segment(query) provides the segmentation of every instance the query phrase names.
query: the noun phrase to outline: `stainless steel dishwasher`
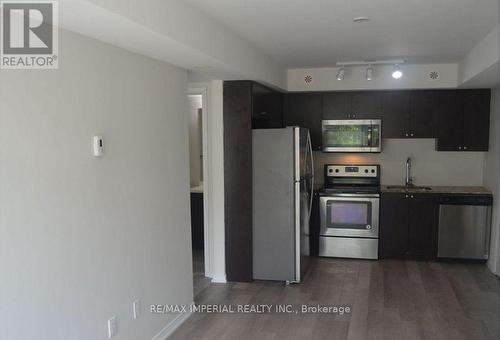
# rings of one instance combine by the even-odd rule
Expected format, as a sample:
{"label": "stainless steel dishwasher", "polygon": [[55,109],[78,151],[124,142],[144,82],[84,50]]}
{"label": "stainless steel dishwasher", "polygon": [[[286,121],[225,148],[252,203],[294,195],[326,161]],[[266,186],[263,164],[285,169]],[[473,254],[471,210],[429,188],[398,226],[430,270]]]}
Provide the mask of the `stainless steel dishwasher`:
{"label": "stainless steel dishwasher", "polygon": [[487,260],[489,255],[489,250],[491,223],[492,195],[469,195],[447,194],[440,197],[438,258],[482,260]]}

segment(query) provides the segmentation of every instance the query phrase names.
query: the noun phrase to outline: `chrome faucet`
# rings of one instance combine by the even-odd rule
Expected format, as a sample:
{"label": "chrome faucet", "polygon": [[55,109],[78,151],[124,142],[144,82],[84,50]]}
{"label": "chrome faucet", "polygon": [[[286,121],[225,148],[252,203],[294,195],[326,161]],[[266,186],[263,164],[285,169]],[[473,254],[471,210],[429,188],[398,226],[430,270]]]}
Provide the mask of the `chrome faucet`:
{"label": "chrome faucet", "polygon": [[411,159],[409,156],[406,161],[406,173],[405,182],[405,186],[409,187],[413,186],[413,179],[411,176]]}

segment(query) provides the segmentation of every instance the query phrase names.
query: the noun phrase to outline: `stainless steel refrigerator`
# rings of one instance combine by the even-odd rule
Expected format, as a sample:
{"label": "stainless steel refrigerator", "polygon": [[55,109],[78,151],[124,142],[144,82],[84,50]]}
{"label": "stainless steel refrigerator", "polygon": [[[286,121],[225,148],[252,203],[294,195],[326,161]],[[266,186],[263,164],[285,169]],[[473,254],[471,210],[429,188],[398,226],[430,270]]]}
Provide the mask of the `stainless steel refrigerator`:
{"label": "stainless steel refrigerator", "polygon": [[309,257],[309,221],[311,213],[314,177],[313,172],[313,157],[309,130],[297,127],[289,127],[281,129],[269,129],[253,130],[253,279],[284,281],[288,283],[296,283],[300,282],[307,268]]}

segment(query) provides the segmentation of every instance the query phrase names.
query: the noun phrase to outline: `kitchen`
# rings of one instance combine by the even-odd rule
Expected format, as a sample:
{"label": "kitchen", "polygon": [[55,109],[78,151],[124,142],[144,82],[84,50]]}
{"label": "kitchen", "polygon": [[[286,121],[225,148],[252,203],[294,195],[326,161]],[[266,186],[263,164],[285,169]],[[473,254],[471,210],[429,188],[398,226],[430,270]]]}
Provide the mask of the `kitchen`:
{"label": "kitchen", "polygon": [[[290,317],[245,315],[215,334],[241,334],[245,337],[275,335],[293,338],[385,339],[426,338],[486,339],[498,337],[498,277],[494,275],[497,237],[495,156],[498,151],[498,89],[482,88],[397,88],[389,81],[386,89],[332,90],[339,67],[326,71],[332,78],[320,84],[326,90],[308,90],[312,80],[326,70],[294,70],[302,76],[289,78],[290,87],[300,91],[280,91],[254,81],[224,81],[225,245],[227,287],[210,286],[197,298],[198,304],[213,300],[211,296],[220,288],[226,295],[216,301],[266,301],[293,306],[340,306],[351,311],[343,315],[298,315]],[[215,315],[191,320],[176,333],[179,339],[208,330],[207,325],[223,321]],[[396,69],[391,66],[374,73],[389,78]],[[400,70],[407,77],[406,66]],[[352,71],[350,76],[365,73]]]}
{"label": "kitchen", "polygon": [[[484,159],[489,147],[491,89],[465,89],[297,92],[282,93],[250,81],[225,81],[225,113],[245,112],[240,108],[253,108],[246,125],[238,126],[249,135],[253,129],[253,181],[253,211],[258,220],[247,224],[241,223],[246,216],[238,215],[238,230],[233,231],[227,223],[226,231],[240,253],[247,246],[246,256],[231,257],[231,245],[226,255],[237,270],[232,277],[229,265],[227,272],[229,280],[246,281],[267,277],[251,273],[261,269],[259,263],[269,265],[272,258],[279,262],[272,265],[267,278],[276,280],[276,269],[288,263],[285,259],[277,260],[282,251],[283,232],[277,232],[282,212],[280,202],[287,196],[277,188],[279,168],[284,164],[279,134],[285,126],[298,126],[309,132],[311,138],[304,157],[312,158],[303,167],[314,167],[310,173],[315,184],[306,183],[304,191],[309,191],[311,207],[305,214],[309,214],[308,251],[312,256],[343,258],[475,261],[485,263],[489,257],[492,193],[482,185]],[[243,224],[254,238],[242,238]],[[243,148],[246,144],[239,144],[239,158]],[[247,190],[252,190],[250,182],[246,181]],[[288,282],[295,282],[301,279],[283,279]],[[284,223],[283,228],[290,225],[291,221]],[[301,253],[294,262],[300,262]],[[243,171],[252,172],[246,166]]]}

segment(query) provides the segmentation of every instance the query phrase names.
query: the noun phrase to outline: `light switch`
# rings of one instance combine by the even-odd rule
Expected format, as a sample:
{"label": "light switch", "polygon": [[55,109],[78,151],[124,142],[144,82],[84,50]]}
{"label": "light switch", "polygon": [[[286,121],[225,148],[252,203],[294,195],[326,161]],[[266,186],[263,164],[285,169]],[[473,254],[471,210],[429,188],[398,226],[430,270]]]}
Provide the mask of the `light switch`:
{"label": "light switch", "polygon": [[116,335],[117,331],[117,324],[116,315],[108,320],[108,338],[111,338]]}
{"label": "light switch", "polygon": [[133,318],[135,319],[139,318],[140,314],[140,300],[138,299],[134,301],[132,305],[133,314]]}
{"label": "light switch", "polygon": [[93,155],[96,157],[100,157],[103,155],[104,149],[104,144],[103,137],[101,136],[94,136],[93,139]]}

